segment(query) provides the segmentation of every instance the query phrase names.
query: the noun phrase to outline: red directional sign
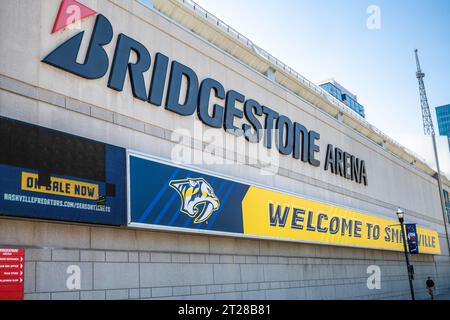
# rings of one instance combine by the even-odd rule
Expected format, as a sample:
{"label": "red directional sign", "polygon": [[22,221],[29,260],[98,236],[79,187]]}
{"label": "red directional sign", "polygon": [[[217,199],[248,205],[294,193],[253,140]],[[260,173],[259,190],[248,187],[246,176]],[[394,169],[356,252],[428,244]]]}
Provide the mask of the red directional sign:
{"label": "red directional sign", "polygon": [[0,300],[23,300],[24,276],[24,249],[0,249]]}

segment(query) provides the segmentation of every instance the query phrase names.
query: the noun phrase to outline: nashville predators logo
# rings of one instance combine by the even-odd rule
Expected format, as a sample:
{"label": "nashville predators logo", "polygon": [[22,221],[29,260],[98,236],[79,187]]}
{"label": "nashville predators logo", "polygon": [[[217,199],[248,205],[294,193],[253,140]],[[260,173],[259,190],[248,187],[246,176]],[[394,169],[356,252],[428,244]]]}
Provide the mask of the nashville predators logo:
{"label": "nashville predators logo", "polygon": [[213,212],[215,212],[220,206],[220,202],[215,194],[213,189],[205,179],[201,178],[186,178],[188,179],[174,180],[170,181],[169,186],[176,190],[180,196],[182,201],[180,211],[186,214],[192,218],[195,218],[193,223],[201,223],[209,219]]}

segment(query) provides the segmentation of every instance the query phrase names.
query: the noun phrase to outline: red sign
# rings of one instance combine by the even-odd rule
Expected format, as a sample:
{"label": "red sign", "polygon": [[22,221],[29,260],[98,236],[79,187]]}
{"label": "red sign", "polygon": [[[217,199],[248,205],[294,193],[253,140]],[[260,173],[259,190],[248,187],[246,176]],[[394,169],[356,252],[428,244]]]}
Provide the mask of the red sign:
{"label": "red sign", "polygon": [[23,300],[24,276],[24,249],[0,249],[0,300]]}
{"label": "red sign", "polygon": [[73,23],[96,14],[97,12],[84,5],[75,0],[63,0],[61,3],[56,20],[55,21],[52,33],[54,33],[64,28]]}

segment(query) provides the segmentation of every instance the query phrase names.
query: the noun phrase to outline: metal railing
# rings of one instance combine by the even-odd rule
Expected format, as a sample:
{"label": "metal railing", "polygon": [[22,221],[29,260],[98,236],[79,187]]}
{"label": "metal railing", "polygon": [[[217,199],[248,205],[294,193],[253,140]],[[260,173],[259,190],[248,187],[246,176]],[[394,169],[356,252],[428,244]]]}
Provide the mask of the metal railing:
{"label": "metal railing", "polygon": [[426,160],[412,151],[403,146],[393,139],[371,124],[356,112],[339,100],[317,85],[310,81],[293,69],[273,56],[263,49],[256,45],[249,39],[217,17],[193,1],[191,0],[175,0],[201,17],[225,32],[231,37],[238,41],[243,45],[257,54],[271,64],[282,70],[288,75],[296,80],[338,108],[339,111],[356,120],[368,129],[373,131],[385,141],[393,145],[397,148],[414,157],[426,164]]}

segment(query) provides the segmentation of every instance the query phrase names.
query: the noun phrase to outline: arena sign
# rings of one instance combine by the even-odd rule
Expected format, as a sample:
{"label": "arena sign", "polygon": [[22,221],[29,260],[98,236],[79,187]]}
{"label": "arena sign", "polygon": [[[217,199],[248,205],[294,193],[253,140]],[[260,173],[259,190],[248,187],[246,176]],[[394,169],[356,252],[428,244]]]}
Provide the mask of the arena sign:
{"label": "arena sign", "polygon": [[[169,70],[169,57],[161,53],[156,53],[151,78],[150,88],[146,88],[144,75],[150,68],[152,61],[148,48],[134,39],[122,33],[118,35],[107,87],[122,92],[128,72],[134,97],[156,106],[163,106],[167,110],[183,116],[191,116],[195,113],[205,125],[215,128],[222,128],[226,131],[237,136],[244,136],[250,143],[262,143],[268,150],[275,146],[282,155],[289,156],[316,167],[321,166],[319,145],[320,133],[308,129],[303,125],[254,100],[235,90],[225,90],[224,86],[216,80],[209,78],[199,81],[197,74],[189,67],[177,61],[171,61]],[[84,63],[78,63],[77,58],[85,31],[80,32],[59,46],[42,60],[45,63],[87,79],[99,79],[105,76],[110,66],[109,58],[103,47],[112,41],[114,32],[111,22],[100,13],[97,17]],[[365,161],[338,148],[328,145],[323,169],[330,172],[363,185],[368,185]],[[53,28],[54,32],[61,29],[74,20],[67,16],[68,7],[79,7],[78,20],[96,13],[74,0],[63,0]],[[224,103],[211,105],[210,101],[212,96]],[[129,62],[133,51],[137,58],[135,62]],[[240,126],[236,126],[237,119],[243,119],[245,123]],[[167,81],[168,82],[166,100],[162,101]],[[188,86],[182,95],[184,82]]]}
{"label": "arena sign", "polygon": [[[224,178],[212,173],[206,173],[186,167],[168,165],[166,160],[161,160],[136,153],[128,152],[128,218],[130,226],[155,229],[182,231],[299,242],[399,251],[403,250],[401,232],[397,221],[379,217],[349,209],[308,199],[298,195],[290,194]],[[433,254],[441,254],[437,231],[417,227],[417,237],[420,253]]]}
{"label": "arena sign", "polygon": [[125,149],[71,135],[61,132],[7,118],[0,117],[0,189],[0,215],[9,215],[23,217],[95,223],[111,225],[124,225],[126,221],[125,181],[126,167]]}

